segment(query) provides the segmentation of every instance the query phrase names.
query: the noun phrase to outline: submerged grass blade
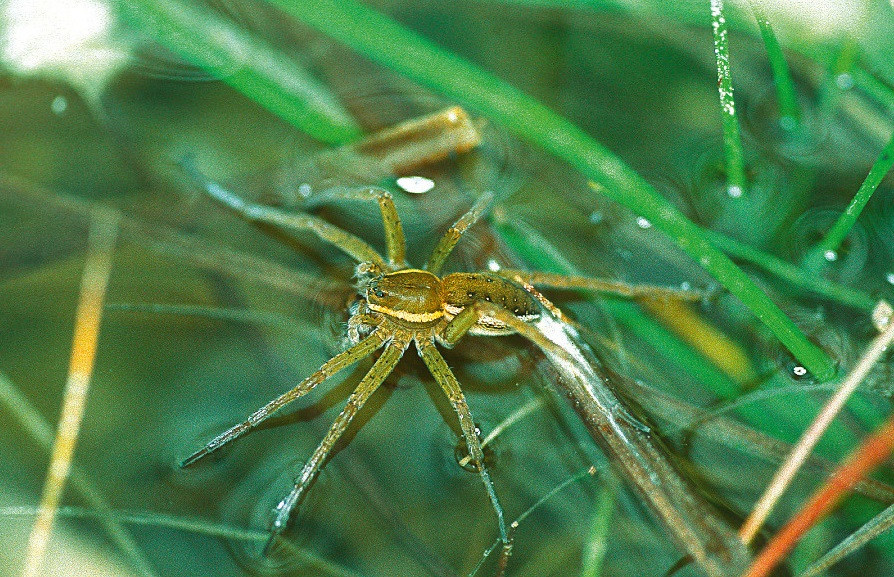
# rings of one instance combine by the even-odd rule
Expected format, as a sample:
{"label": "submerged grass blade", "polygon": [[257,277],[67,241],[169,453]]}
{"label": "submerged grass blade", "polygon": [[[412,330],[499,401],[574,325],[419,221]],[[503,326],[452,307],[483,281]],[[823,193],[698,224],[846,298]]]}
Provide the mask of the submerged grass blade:
{"label": "submerged grass blade", "polygon": [[724,150],[728,192],[731,197],[738,197],[746,192],[746,180],[744,166],[744,156],[738,119],[736,113],[729,57],[728,35],[723,10],[723,0],[710,0],[713,35],[718,77],[718,87],[722,117]]}
{"label": "submerged grass blade", "polygon": [[844,240],[856,222],[871,197],[894,164],[894,133],[883,149],[845,211],[840,216],[826,235],[817,245],[809,251],[805,258],[805,264],[809,267],[819,265],[825,260],[834,260]]}
{"label": "submerged grass blade", "polygon": [[451,53],[444,51],[383,15],[352,0],[308,0],[300,2],[285,0],[268,0],[299,20],[318,29],[378,62],[467,105],[567,162],[589,178],[605,187],[605,193],[647,219],[673,238],[677,244],[736,296],[763,321],[802,364],[821,380],[830,379],[834,373],[834,364],[824,352],[806,338],[797,327],[745,274],[707,240],[698,228],[619,158],[574,125],[526,94]]}
{"label": "submerged grass blade", "polygon": [[[102,522],[110,522],[159,528],[166,528],[211,537],[264,544],[269,538],[269,532],[265,531],[239,528],[187,517],[181,517],[149,512],[97,511],[75,507],[61,507],[58,513],[60,517],[83,519],[96,519]],[[361,575],[346,568],[334,564],[316,555],[285,540],[281,540],[280,544],[288,553],[301,558],[311,566],[321,571],[320,575],[330,575],[334,577],[361,577]],[[0,507],[0,517],[23,517],[36,516],[40,510],[32,507]]]}
{"label": "submerged grass blade", "polygon": [[749,4],[759,28],[761,36],[764,42],[770,64],[776,90],[780,116],[779,122],[782,129],[793,130],[800,124],[801,115],[793,80],[784,54],[770,22],[757,0],[749,0]]}
{"label": "submerged grass blade", "polygon": [[582,562],[581,577],[601,577],[603,566],[608,547],[608,538],[610,534],[612,514],[616,504],[618,488],[612,479],[599,492],[594,510],[587,542],[585,543]]}
{"label": "submerged grass blade", "polygon": [[807,567],[798,577],[817,577],[848,555],[858,550],[883,533],[894,527],[894,505],[891,505],[874,517],[812,564]]}
{"label": "submerged grass blade", "polygon": [[81,290],[76,313],[72,351],[58,427],[40,503],[40,509],[29,536],[23,577],[35,577],[40,574],[46,550],[48,546],[56,514],[65,485],[68,480],[94,366],[101,318],[119,227],[117,213],[112,211],[96,212],[90,226],[87,257],[82,277]]}
{"label": "submerged grass blade", "polygon": [[[5,407],[25,432],[27,436],[48,453],[53,449],[53,431],[50,425],[39,411],[5,374],[0,371],[0,405]],[[144,577],[155,577],[156,573],[128,531],[116,520],[109,518],[103,518],[102,523],[109,538],[131,563],[138,574]],[[109,508],[105,499],[97,488],[77,467],[73,467],[69,479],[71,485],[75,490],[88,504],[99,512],[108,512]]]}
{"label": "submerged grass blade", "polygon": [[303,69],[290,57],[216,13],[188,2],[172,0],[119,0],[116,4],[127,21],[165,47],[212,74],[219,75],[222,80],[314,138],[327,143],[342,143],[360,136],[360,129],[326,86]]}

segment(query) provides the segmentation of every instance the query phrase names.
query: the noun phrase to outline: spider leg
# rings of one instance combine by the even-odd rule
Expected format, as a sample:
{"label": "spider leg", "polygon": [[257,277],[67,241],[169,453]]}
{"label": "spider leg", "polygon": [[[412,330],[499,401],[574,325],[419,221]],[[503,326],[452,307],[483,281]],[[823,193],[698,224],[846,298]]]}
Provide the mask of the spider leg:
{"label": "spider leg", "polygon": [[406,247],[402,224],[396,209],[391,193],[378,187],[349,188],[345,187],[334,187],[312,195],[305,203],[305,207],[312,208],[334,199],[369,200],[377,200],[383,221],[389,263],[396,268],[403,268],[406,264]]}
{"label": "spider leg", "polygon": [[486,192],[481,195],[468,212],[461,216],[448,230],[435,247],[429,259],[426,269],[434,274],[439,275],[446,259],[450,254],[460,238],[473,224],[478,221],[485,212],[493,199],[493,193]]}
{"label": "spider leg", "polygon": [[202,175],[194,165],[190,159],[181,159],[180,164],[189,175],[206,193],[209,197],[237,214],[249,222],[270,224],[287,229],[311,232],[321,239],[332,244],[356,260],[360,263],[373,263],[383,269],[387,268],[382,256],[366,242],[358,237],[315,216],[303,213],[289,213],[271,207],[249,202]]}
{"label": "spider leg", "polygon": [[552,314],[541,319],[547,326],[532,326],[505,309],[491,302],[479,301],[463,309],[445,328],[440,338],[447,345],[455,343],[482,317],[493,317],[539,347],[567,378],[559,379],[560,386],[571,399],[592,437],[605,448],[613,463],[692,558],[710,575],[726,575],[739,574],[748,561],[748,554],[738,537],[728,524],[702,500],[676,468],[653,438],[648,427],[640,423],[630,414],[617,396],[605,386],[604,380],[574,346],[565,347],[560,343],[564,334],[555,325],[558,321],[549,324]]}
{"label": "spider leg", "polygon": [[307,491],[314,482],[325,464],[334,446],[348,427],[355,416],[393,370],[409,344],[409,339],[395,340],[388,344],[381,355],[350,396],[345,407],[332,424],[328,432],[296,478],[293,490],[276,506],[274,517],[270,529],[270,536],[265,547],[265,554],[269,553],[275,540],[286,528],[293,511],[303,500]]}
{"label": "spider leg", "polygon": [[511,531],[507,531],[503,510],[496,494],[495,489],[484,462],[484,453],[472,415],[464,395],[456,378],[431,340],[417,339],[416,344],[420,356],[435,379],[439,384],[456,412],[471,458],[479,473],[496,514],[502,546],[498,576],[504,573],[512,548]]}
{"label": "spider leg", "polygon": [[499,275],[523,284],[527,284],[545,288],[562,289],[576,289],[613,294],[624,297],[633,298],[669,298],[690,301],[702,300],[706,296],[700,291],[648,285],[637,285],[582,276],[523,271],[519,270],[504,269],[497,272]]}
{"label": "spider leg", "polygon": [[285,405],[308,393],[317,385],[349,365],[359,361],[371,354],[384,343],[384,337],[374,332],[360,342],[340,353],[322,365],[320,369],[293,388],[270,402],[252,414],[244,421],[234,426],[216,437],[202,448],[183,460],[180,466],[185,467],[195,462],[247,433]]}

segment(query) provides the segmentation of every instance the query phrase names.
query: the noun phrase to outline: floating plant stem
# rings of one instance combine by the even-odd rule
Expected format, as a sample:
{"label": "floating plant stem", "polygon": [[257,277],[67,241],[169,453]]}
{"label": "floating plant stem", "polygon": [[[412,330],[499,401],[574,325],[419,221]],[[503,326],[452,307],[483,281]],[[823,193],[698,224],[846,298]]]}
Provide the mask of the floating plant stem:
{"label": "floating plant stem", "polygon": [[749,0],[749,4],[756,20],[768,55],[777,95],[779,110],[779,123],[782,128],[788,131],[794,130],[800,123],[801,115],[793,80],[786,59],[773,29],[758,0]]}
{"label": "floating plant stem", "polygon": [[871,197],[894,164],[894,133],[880,154],[853,198],[846,209],[821,241],[805,255],[805,266],[812,267],[821,264],[823,259],[830,261],[835,260],[842,243],[856,222]]}
{"label": "floating plant stem", "polygon": [[890,313],[890,306],[881,302],[877,310],[887,312],[886,319],[887,325],[884,331],[872,342],[853,369],[847,376],[805,432],[786,460],[779,469],[740,530],[740,535],[745,543],[750,543],[753,539],[766,519],[772,511],[778,499],[788,486],[832,421],[838,414],[850,396],[870,372],[894,338],[894,323]]}
{"label": "floating plant stem", "polygon": [[728,37],[725,18],[723,14],[723,0],[711,0],[711,12],[714,44],[718,77],[718,86],[722,117],[725,166],[727,178],[728,192],[731,197],[741,196],[746,190],[746,180],[744,168],[744,156],[738,119],[736,114],[729,57]]}
{"label": "floating plant stem", "polygon": [[756,314],[804,366],[821,380],[830,379],[834,373],[834,363],[823,351],[807,339],[792,321],[737,267],[708,241],[698,228],[616,155],[571,123],[534,99],[498,78],[451,53],[445,51],[378,12],[352,0],[308,0],[300,2],[268,0],[286,12],[386,66],[463,103],[569,163],[587,177],[603,185],[606,194],[648,220],[671,237],[677,244]]}
{"label": "floating plant stem", "polygon": [[71,467],[94,367],[100,322],[119,228],[117,212],[102,211],[96,213],[89,229],[87,260],[84,267],[75,321],[74,336],[67,380],[65,385],[58,426],[40,504],[40,508],[29,536],[23,577],[35,577],[40,574],[62,493],[71,471]]}
{"label": "floating plant stem", "polygon": [[[510,525],[514,529],[518,527],[526,518],[566,488],[588,477],[594,476],[598,470],[592,466],[587,469],[567,478],[554,487],[518,516]],[[468,575],[468,577],[475,577],[491,554],[501,545],[498,539],[483,553],[482,558],[473,570]]]}
{"label": "floating plant stem", "polygon": [[360,129],[326,86],[299,66],[294,60],[220,15],[191,3],[173,0],[119,0],[116,4],[125,18],[162,45],[221,79],[253,100],[262,101],[265,107],[310,136],[327,143],[342,143],[360,136]]}

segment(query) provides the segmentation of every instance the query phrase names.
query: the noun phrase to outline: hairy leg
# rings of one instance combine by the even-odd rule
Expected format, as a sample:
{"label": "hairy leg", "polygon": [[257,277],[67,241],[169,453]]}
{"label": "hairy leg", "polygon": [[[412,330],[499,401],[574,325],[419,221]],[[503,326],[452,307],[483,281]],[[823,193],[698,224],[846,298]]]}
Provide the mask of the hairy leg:
{"label": "hairy leg", "polygon": [[439,241],[432,253],[425,269],[437,275],[439,275],[444,263],[465,231],[478,221],[485,212],[493,199],[493,193],[485,192],[478,199],[469,211],[462,216],[453,224]]}
{"label": "hairy leg", "polygon": [[305,203],[305,207],[312,208],[336,199],[365,200],[374,200],[378,202],[383,222],[389,263],[396,269],[406,267],[406,247],[402,224],[396,209],[391,193],[379,187],[364,187],[358,188],[334,187],[312,195]]}
{"label": "hairy leg", "polygon": [[360,263],[370,262],[385,270],[386,265],[382,256],[366,242],[358,237],[333,225],[318,217],[303,213],[290,213],[270,207],[246,201],[237,195],[203,176],[189,159],[184,159],[179,163],[189,175],[206,193],[211,198],[250,222],[269,224],[292,230],[311,232],[321,239],[332,244],[356,260]]}
{"label": "hairy leg", "polygon": [[484,462],[484,452],[474,422],[472,415],[459,383],[432,341],[416,339],[416,345],[419,353],[429,370],[441,387],[456,412],[470,456],[480,475],[497,517],[499,532],[503,548],[499,564],[498,576],[503,574],[511,552],[512,544],[511,537],[507,531],[503,510]]}
{"label": "hairy leg", "polygon": [[360,382],[349,398],[345,407],[333,423],[328,432],[296,478],[294,486],[290,493],[277,505],[270,530],[271,534],[264,551],[269,552],[276,538],[286,529],[293,510],[301,503],[322,469],[335,445],[348,427],[355,416],[392,371],[402,356],[409,343],[408,339],[394,340],[387,345],[380,357]]}
{"label": "hairy leg", "polygon": [[248,417],[247,419],[224,432],[187,458],[181,463],[181,467],[186,467],[247,433],[285,405],[308,393],[317,385],[349,365],[359,361],[371,354],[383,344],[385,338],[374,332],[363,340],[324,363],[319,370],[304,380],[292,389],[268,403]]}

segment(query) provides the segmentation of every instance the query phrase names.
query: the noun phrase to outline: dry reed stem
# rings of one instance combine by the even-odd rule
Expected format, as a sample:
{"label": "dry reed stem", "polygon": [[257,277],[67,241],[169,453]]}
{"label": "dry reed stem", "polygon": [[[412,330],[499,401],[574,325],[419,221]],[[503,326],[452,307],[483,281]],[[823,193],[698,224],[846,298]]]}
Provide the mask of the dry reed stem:
{"label": "dry reed stem", "polygon": [[50,539],[55,517],[70,470],[94,366],[101,317],[118,231],[118,215],[111,211],[99,211],[94,213],[88,237],[87,255],[76,313],[72,351],[57,431],[37,516],[29,537],[23,573],[23,577],[36,577],[40,574],[43,561]]}

